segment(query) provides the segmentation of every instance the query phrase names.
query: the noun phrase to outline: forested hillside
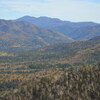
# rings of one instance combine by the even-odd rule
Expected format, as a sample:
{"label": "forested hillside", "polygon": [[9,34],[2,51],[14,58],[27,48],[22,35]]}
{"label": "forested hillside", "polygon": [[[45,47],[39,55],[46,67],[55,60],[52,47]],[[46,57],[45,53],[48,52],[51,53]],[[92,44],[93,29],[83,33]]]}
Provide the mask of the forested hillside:
{"label": "forested hillside", "polygon": [[9,20],[0,20],[0,51],[9,51],[13,52],[14,50],[14,52],[18,51],[16,52],[31,50],[31,49],[33,50],[40,47],[46,46],[52,44],[64,42],[71,42],[74,40],[66,36],[59,32],[51,31],[53,30],[48,30],[41,28],[29,23],[25,22],[16,22]]}
{"label": "forested hillside", "polygon": [[100,65],[95,65],[97,66],[82,66],[60,69],[56,69],[45,71],[36,72],[32,74],[28,73],[30,74],[20,75],[20,76],[16,74],[17,75],[12,75],[12,77],[10,77],[10,80],[8,79],[4,81],[10,81],[9,82],[8,84],[6,83],[4,84],[0,83],[1,87],[0,86],[1,96],[0,100],[67,100],[78,100],[76,99],[83,100],[99,100],[100,98],[100,90],[99,88],[100,82],[99,78],[100,74]]}

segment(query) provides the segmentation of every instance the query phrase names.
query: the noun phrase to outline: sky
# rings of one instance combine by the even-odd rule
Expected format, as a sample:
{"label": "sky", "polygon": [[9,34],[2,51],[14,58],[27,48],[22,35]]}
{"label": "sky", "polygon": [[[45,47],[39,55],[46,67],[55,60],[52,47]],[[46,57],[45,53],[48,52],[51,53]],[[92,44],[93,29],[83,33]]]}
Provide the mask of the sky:
{"label": "sky", "polygon": [[37,17],[44,16],[55,18],[57,18],[68,21],[79,22],[88,21],[92,21],[100,23],[100,0],[0,0],[0,19],[16,19],[20,17],[28,15],[29,16]]}

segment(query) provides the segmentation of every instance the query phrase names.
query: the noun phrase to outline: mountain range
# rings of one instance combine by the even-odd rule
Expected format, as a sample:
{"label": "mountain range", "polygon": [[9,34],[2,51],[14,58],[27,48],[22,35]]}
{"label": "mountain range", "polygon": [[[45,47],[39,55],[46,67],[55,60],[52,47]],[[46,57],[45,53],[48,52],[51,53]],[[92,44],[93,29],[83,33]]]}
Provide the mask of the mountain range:
{"label": "mountain range", "polygon": [[80,41],[88,40],[97,36],[100,36],[100,24],[92,22],[77,22],[63,21],[59,19],[56,18],[42,17],[37,18],[28,16],[25,16],[15,20],[5,20],[1,19],[0,22],[0,51],[19,51],[28,50],[32,50],[36,49],[40,47],[43,47],[55,44],[63,43],[67,43],[82,40]]}
{"label": "mountain range", "polygon": [[87,40],[99,35],[100,35],[100,24],[92,22],[76,22],[64,21],[56,18],[42,17],[37,18],[28,16],[23,16],[25,17],[22,17],[16,20],[17,21],[23,21],[31,23],[43,28],[52,30],[57,31],[64,34],[65,35],[75,40]]}

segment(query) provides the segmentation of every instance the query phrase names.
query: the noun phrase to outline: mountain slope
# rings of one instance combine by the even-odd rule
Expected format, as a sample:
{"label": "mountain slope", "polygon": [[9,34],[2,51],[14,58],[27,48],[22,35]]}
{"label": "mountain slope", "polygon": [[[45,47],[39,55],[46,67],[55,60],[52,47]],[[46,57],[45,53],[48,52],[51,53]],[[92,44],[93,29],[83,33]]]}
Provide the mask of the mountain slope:
{"label": "mountain slope", "polygon": [[42,47],[40,46],[45,46],[56,43],[65,42],[69,42],[73,41],[72,39],[66,36],[61,33],[49,30],[44,29],[36,26],[32,24],[25,22],[17,22],[2,20],[0,20],[0,47],[7,47],[7,46],[11,48],[11,47],[15,48],[19,47],[17,48],[25,48],[27,49],[28,47],[33,48]]}

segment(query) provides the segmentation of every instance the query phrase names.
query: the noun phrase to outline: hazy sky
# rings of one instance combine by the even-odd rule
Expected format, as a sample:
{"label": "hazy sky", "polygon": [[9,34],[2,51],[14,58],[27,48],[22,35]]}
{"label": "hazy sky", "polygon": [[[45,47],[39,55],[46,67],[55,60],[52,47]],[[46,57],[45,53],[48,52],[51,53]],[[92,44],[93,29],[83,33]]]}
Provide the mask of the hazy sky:
{"label": "hazy sky", "polygon": [[65,20],[77,22],[80,21],[94,21],[100,23],[100,0],[0,0],[0,19],[14,19],[27,15],[37,17],[42,16],[46,16],[50,17],[59,18]]}

